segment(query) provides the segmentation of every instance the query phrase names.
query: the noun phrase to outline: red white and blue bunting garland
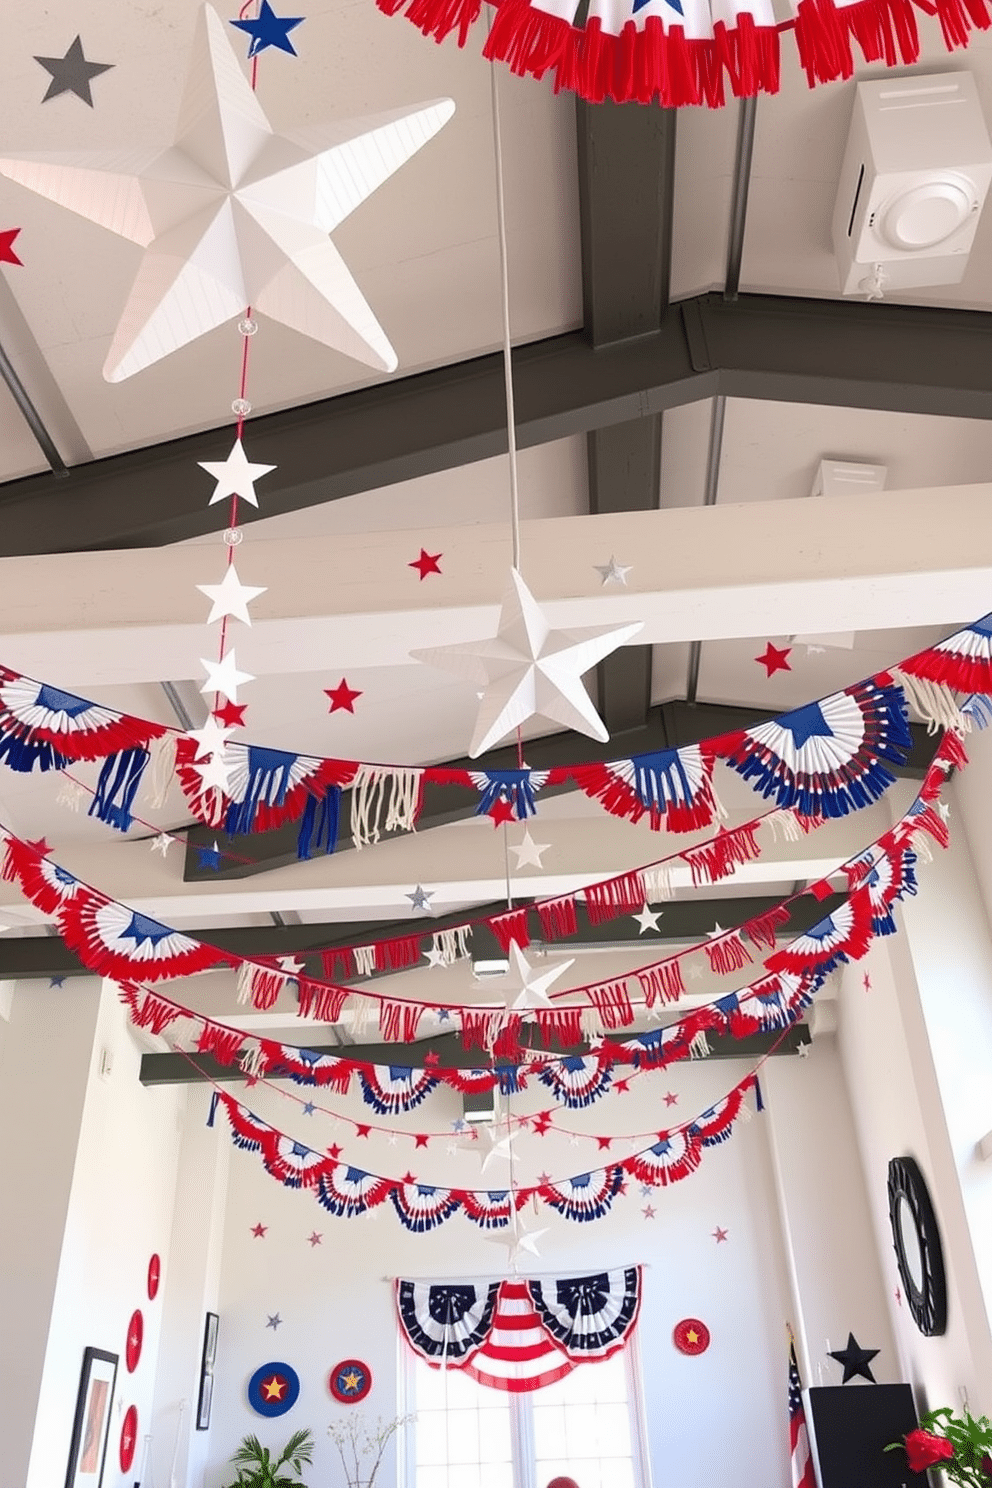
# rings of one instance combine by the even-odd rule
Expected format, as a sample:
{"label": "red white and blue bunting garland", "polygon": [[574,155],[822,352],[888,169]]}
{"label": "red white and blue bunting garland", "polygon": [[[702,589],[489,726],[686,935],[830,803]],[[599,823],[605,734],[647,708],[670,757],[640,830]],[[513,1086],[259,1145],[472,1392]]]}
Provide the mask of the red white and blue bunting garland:
{"label": "red white and blue bunting garland", "polygon": [[396,1280],[396,1306],[402,1334],[411,1349],[433,1368],[458,1368],[488,1386],[517,1393],[538,1389],[561,1378],[580,1363],[608,1359],[626,1345],[638,1320],[641,1296],[641,1270],[637,1266],[585,1275],[542,1280],[462,1281],[445,1284]]}
{"label": "red white and blue bunting garland", "polygon": [[[5,667],[0,668],[0,759],[19,771],[62,769],[87,760],[105,762],[90,813],[125,831],[153,748],[175,748],[175,774],[197,819],[220,832],[264,832],[298,820],[300,856],[335,847],[344,792],[351,792],[349,830],[357,847],[378,841],[383,832],[414,830],[428,785],[458,785],[477,793],[479,813],[500,816],[507,806],[518,821],[535,814],[543,786],[575,785],[614,815],[678,833],[703,829],[722,814],[713,787],[714,762],[722,759],[765,796],[806,816],[840,816],[878,799],[911,745],[906,726],[907,700],[931,726],[966,731],[980,711],[967,699],[992,696],[992,616],[986,616],[882,673],[758,727],[686,746],[598,764],[565,765],[549,770],[474,770],[365,763],[225,741],[219,754],[227,787],[204,783],[200,741],[175,729],[98,705]],[[155,769],[157,798],[168,782]]]}

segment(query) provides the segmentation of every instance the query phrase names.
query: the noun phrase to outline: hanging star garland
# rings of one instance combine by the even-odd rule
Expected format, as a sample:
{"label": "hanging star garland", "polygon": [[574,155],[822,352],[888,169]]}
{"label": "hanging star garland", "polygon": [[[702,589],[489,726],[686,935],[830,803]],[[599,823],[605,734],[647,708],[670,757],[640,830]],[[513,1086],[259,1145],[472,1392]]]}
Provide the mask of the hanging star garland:
{"label": "hanging star garland", "polygon": [[248,502],[257,509],[259,505],[254,483],[278,468],[276,465],[248,461],[241,438],[237,437],[225,461],[201,461],[197,464],[215,480],[215,488],[208,505],[212,505],[235,496]]}
{"label": "hanging star garland", "polygon": [[[174,144],[164,149],[119,151],[110,165],[101,156],[41,154],[0,160],[0,172],[50,200],[136,243],[145,253],[105,363],[104,377],[116,383],[243,313],[246,306],[379,371],[395,370],[397,356],[328,235],[441,129],[455,111],[449,99],[355,123],[337,122],[296,134],[276,135],[242,70],[217,12],[205,5],[198,20],[191,65]],[[85,61],[78,36],[64,58],[37,58],[53,77],[46,99],[70,90],[92,106],[89,79],[109,66]],[[278,44],[276,29],[289,24],[274,17],[246,23],[257,49]]]}
{"label": "hanging star garland", "polygon": [[643,629],[641,622],[618,627],[553,630],[517,569],[511,569],[511,588],[503,600],[496,638],[411,651],[413,658],[451,672],[484,688],[478,718],[468,753],[475,758],[536,715],[605,742],[609,736],[580,680],[584,673]]}
{"label": "hanging star garland", "polygon": [[233,562],[227,567],[222,582],[217,585],[196,585],[197,589],[211,600],[212,606],[207,619],[207,624],[212,624],[226,617],[231,617],[250,627],[251,621],[247,607],[254,599],[267,592],[267,588],[263,586],[248,586],[241,583]]}

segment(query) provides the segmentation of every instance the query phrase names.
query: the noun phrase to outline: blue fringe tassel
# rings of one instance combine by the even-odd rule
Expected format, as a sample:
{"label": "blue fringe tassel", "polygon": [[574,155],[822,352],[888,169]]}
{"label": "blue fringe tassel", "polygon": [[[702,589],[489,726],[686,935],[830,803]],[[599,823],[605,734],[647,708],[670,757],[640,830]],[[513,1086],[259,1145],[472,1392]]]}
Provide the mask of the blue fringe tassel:
{"label": "blue fringe tassel", "polygon": [[229,805],[225,818],[225,829],[230,835],[250,833],[253,829],[259,805],[263,804],[278,808],[282,806],[292,783],[291,770],[297,759],[296,755],[284,751],[256,746],[247,746],[245,750],[248,766],[248,779],[243,799]]}
{"label": "blue fringe tassel", "polygon": [[765,1106],[761,1089],[760,1080],[755,1076],[754,1085],[756,1104],[756,1109],[758,1113],[764,1112]]}
{"label": "blue fringe tassel", "polygon": [[330,854],[335,851],[339,827],[341,788],[337,786],[329,786],[321,799],[309,793],[300,822],[297,847],[298,858],[302,860],[309,859],[315,851]]}
{"label": "blue fringe tassel", "polygon": [[15,733],[8,733],[0,737],[0,759],[11,769],[20,773],[29,773],[37,766],[40,772],[62,769],[71,762],[71,757],[60,753],[50,741],[27,739]]}
{"label": "blue fringe tassel", "polygon": [[489,814],[498,799],[505,798],[512,804],[518,821],[536,814],[535,794],[529,769],[511,769],[506,770],[478,772],[485,775],[486,784],[480,789],[480,802],[476,815]]}
{"label": "blue fringe tassel", "polygon": [[631,761],[634,771],[634,789],[640,803],[647,811],[653,806],[662,809],[669,804],[679,804],[689,806],[693,805],[693,791],[679,751],[674,748],[633,756]]}
{"label": "blue fringe tassel", "polygon": [[131,809],[150,757],[148,751],[142,748],[132,748],[110,755],[104,761],[88,814],[123,833],[132,825]]}
{"label": "blue fringe tassel", "polygon": [[207,1128],[215,1126],[215,1119],[219,1096],[215,1090],[211,1096],[210,1105],[206,1124]]}
{"label": "blue fringe tassel", "polygon": [[992,722],[992,698],[985,694],[974,693],[962,704],[961,712],[972,718],[981,732]]}

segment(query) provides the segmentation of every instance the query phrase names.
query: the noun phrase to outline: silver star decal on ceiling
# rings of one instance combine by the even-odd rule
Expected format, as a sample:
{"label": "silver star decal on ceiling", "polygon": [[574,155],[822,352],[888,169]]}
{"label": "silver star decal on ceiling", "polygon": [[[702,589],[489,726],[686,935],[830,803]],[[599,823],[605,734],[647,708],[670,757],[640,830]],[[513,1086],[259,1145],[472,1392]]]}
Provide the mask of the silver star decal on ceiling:
{"label": "silver star decal on ceiling", "polygon": [[429,914],[432,913],[430,902],[434,895],[434,891],[428,891],[418,884],[413,891],[404,896],[410,900],[412,910],[420,910]]}
{"label": "silver star decal on ceiling", "polygon": [[525,832],[519,844],[510,846],[509,851],[516,855],[517,859],[516,867],[518,870],[526,866],[532,866],[543,870],[543,864],[541,860],[543,853],[549,850],[550,845],[536,843],[527,828]]}
{"label": "silver star decal on ceiling", "polygon": [[93,102],[90,84],[91,80],[111,69],[113,64],[90,62],[84,56],[81,38],[78,34],[63,57],[34,56],[35,60],[49,73],[51,80],[42,102],[47,102],[65,93],[72,93],[92,108]]}
{"label": "silver star decal on ceiling", "polygon": [[613,583],[626,587],[627,581],[627,576],[632,569],[633,565],[620,565],[612,554],[607,565],[593,565],[595,569],[600,575],[603,586]]}
{"label": "silver star decal on ceiling", "polygon": [[[39,194],[141,246],[145,253],[103,369],[109,382],[122,380],[251,308],[377,370],[394,371],[398,358],[328,235],[445,125],[455,108],[448,98],[354,122],[338,121],[280,135],[273,130],[237,59],[220,16],[208,5],[201,9],[174,144],[161,148],[122,148],[111,155],[41,154],[0,160],[0,172]],[[70,90],[89,103],[89,78],[109,65],[85,62],[78,38],[63,59],[38,58],[54,79],[46,98]]]}
{"label": "silver star decal on ceiling", "polygon": [[273,1315],[267,1315],[266,1329],[270,1328],[276,1331],[283,1321],[277,1311],[277,1313]]}
{"label": "silver star decal on ceiling", "polygon": [[659,921],[662,915],[662,911],[652,911],[649,905],[645,903],[641,912],[630,916],[639,925],[639,936],[649,931],[660,933]]}
{"label": "silver star decal on ceiling", "polygon": [[503,599],[497,637],[411,651],[413,658],[445,670],[483,687],[477,722],[468,753],[475,758],[535,715],[605,742],[609,736],[580,680],[583,674],[643,629],[641,622],[615,627],[585,627],[572,630],[553,630],[517,569],[511,569],[511,588]]}

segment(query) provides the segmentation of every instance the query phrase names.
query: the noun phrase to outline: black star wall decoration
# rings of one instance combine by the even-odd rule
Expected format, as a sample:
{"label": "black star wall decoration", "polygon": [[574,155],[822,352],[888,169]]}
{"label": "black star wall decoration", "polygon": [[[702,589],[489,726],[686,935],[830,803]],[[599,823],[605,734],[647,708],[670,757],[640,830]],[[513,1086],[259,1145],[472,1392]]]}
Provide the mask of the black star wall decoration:
{"label": "black star wall decoration", "polygon": [[878,1353],[879,1349],[863,1349],[858,1344],[853,1333],[849,1333],[847,1345],[843,1350],[830,1351],[829,1356],[843,1365],[843,1376],[842,1383],[846,1383],[857,1375],[873,1383],[876,1383],[870,1367],[870,1362]]}
{"label": "black star wall decoration", "polygon": [[42,101],[46,102],[65,93],[71,92],[92,108],[93,102],[90,84],[92,79],[111,69],[113,65],[88,61],[83,54],[81,38],[78,34],[63,57],[34,56],[35,60],[50,74],[51,80]]}

